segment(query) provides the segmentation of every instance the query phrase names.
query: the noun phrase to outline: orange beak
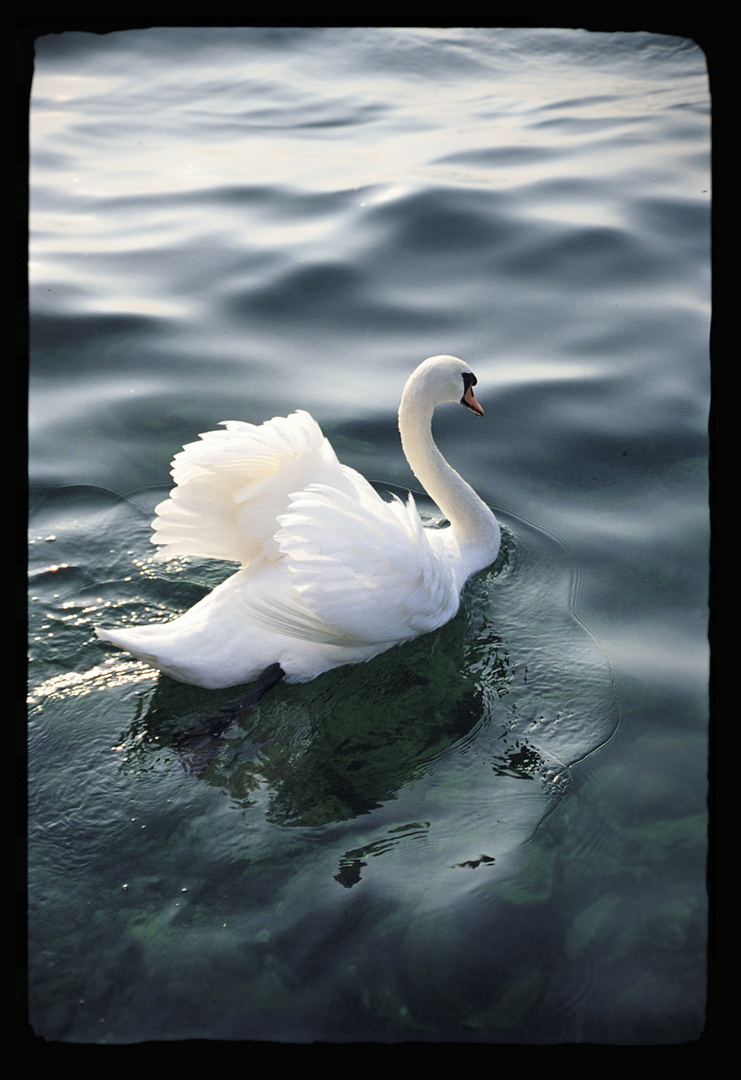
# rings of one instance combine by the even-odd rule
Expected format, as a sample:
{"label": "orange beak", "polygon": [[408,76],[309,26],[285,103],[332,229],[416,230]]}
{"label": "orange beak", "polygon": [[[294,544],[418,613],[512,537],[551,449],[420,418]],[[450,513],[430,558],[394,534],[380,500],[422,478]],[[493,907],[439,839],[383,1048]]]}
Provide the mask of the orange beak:
{"label": "orange beak", "polygon": [[484,416],[484,411],[474,394],[472,385],[469,385],[465,391],[462,399],[462,403],[474,412],[478,416]]}

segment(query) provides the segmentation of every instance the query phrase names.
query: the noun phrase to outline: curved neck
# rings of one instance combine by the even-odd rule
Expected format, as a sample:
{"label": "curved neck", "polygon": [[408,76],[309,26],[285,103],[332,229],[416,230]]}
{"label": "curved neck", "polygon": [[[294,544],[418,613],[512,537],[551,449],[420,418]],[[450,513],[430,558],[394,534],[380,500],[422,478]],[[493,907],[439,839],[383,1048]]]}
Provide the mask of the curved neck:
{"label": "curved neck", "polygon": [[476,494],[469,484],[447,463],[434,443],[431,427],[434,404],[417,392],[413,386],[408,386],[404,393],[399,411],[399,427],[403,449],[413,473],[450,523],[455,538],[461,548],[474,544],[482,553],[482,567],[495,558],[500,543],[500,528],[493,513]]}

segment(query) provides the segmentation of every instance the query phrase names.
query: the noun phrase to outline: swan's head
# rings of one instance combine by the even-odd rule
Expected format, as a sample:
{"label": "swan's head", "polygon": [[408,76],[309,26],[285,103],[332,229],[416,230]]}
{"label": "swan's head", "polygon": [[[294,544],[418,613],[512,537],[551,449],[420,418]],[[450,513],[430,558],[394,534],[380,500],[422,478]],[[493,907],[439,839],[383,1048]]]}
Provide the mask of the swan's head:
{"label": "swan's head", "polygon": [[468,365],[458,358],[447,355],[440,355],[425,360],[410,377],[407,388],[410,393],[419,393],[434,404],[458,401],[480,417],[485,413],[475,396],[473,388],[478,381]]}

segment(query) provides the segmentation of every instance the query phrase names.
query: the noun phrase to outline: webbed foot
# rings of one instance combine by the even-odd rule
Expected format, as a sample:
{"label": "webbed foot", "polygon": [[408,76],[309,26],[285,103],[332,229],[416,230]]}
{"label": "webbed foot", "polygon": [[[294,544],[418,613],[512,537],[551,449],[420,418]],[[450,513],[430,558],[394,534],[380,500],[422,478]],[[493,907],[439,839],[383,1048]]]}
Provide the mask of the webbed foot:
{"label": "webbed foot", "polygon": [[181,757],[183,764],[187,771],[200,776],[218,747],[218,741],[233,724],[246,719],[265,694],[283,678],[285,674],[279,664],[275,663],[264,669],[257,678],[244,698],[235,705],[222,709],[219,714],[194,727],[174,735],[173,746]]}

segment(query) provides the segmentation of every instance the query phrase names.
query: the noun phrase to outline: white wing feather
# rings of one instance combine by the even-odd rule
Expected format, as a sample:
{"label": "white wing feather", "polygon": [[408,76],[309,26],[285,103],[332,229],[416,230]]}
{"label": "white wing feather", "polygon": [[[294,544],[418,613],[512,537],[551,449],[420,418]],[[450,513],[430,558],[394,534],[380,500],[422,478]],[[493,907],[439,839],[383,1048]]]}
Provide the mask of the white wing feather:
{"label": "white wing feather", "polygon": [[276,536],[292,582],[303,603],[326,624],[357,642],[399,641],[441,626],[456,613],[459,601],[453,573],[429,541],[411,495],[406,505],[397,499],[388,504],[357,474],[360,490],[344,491],[316,483],[291,498],[289,511],[280,518],[281,529]]}
{"label": "white wing feather", "polygon": [[344,471],[316,422],[307,412],[298,411],[285,418],[278,417],[258,426],[239,421],[226,421],[220,429],[202,434],[199,441],[187,445],[173,459],[172,474],[175,485],[168,498],[156,507],[152,541],[160,547],[159,558],[166,559],[184,555],[225,559],[247,565],[260,556],[271,560],[281,556],[274,539],[278,515],[286,509],[290,494],[317,480],[340,482]]}

